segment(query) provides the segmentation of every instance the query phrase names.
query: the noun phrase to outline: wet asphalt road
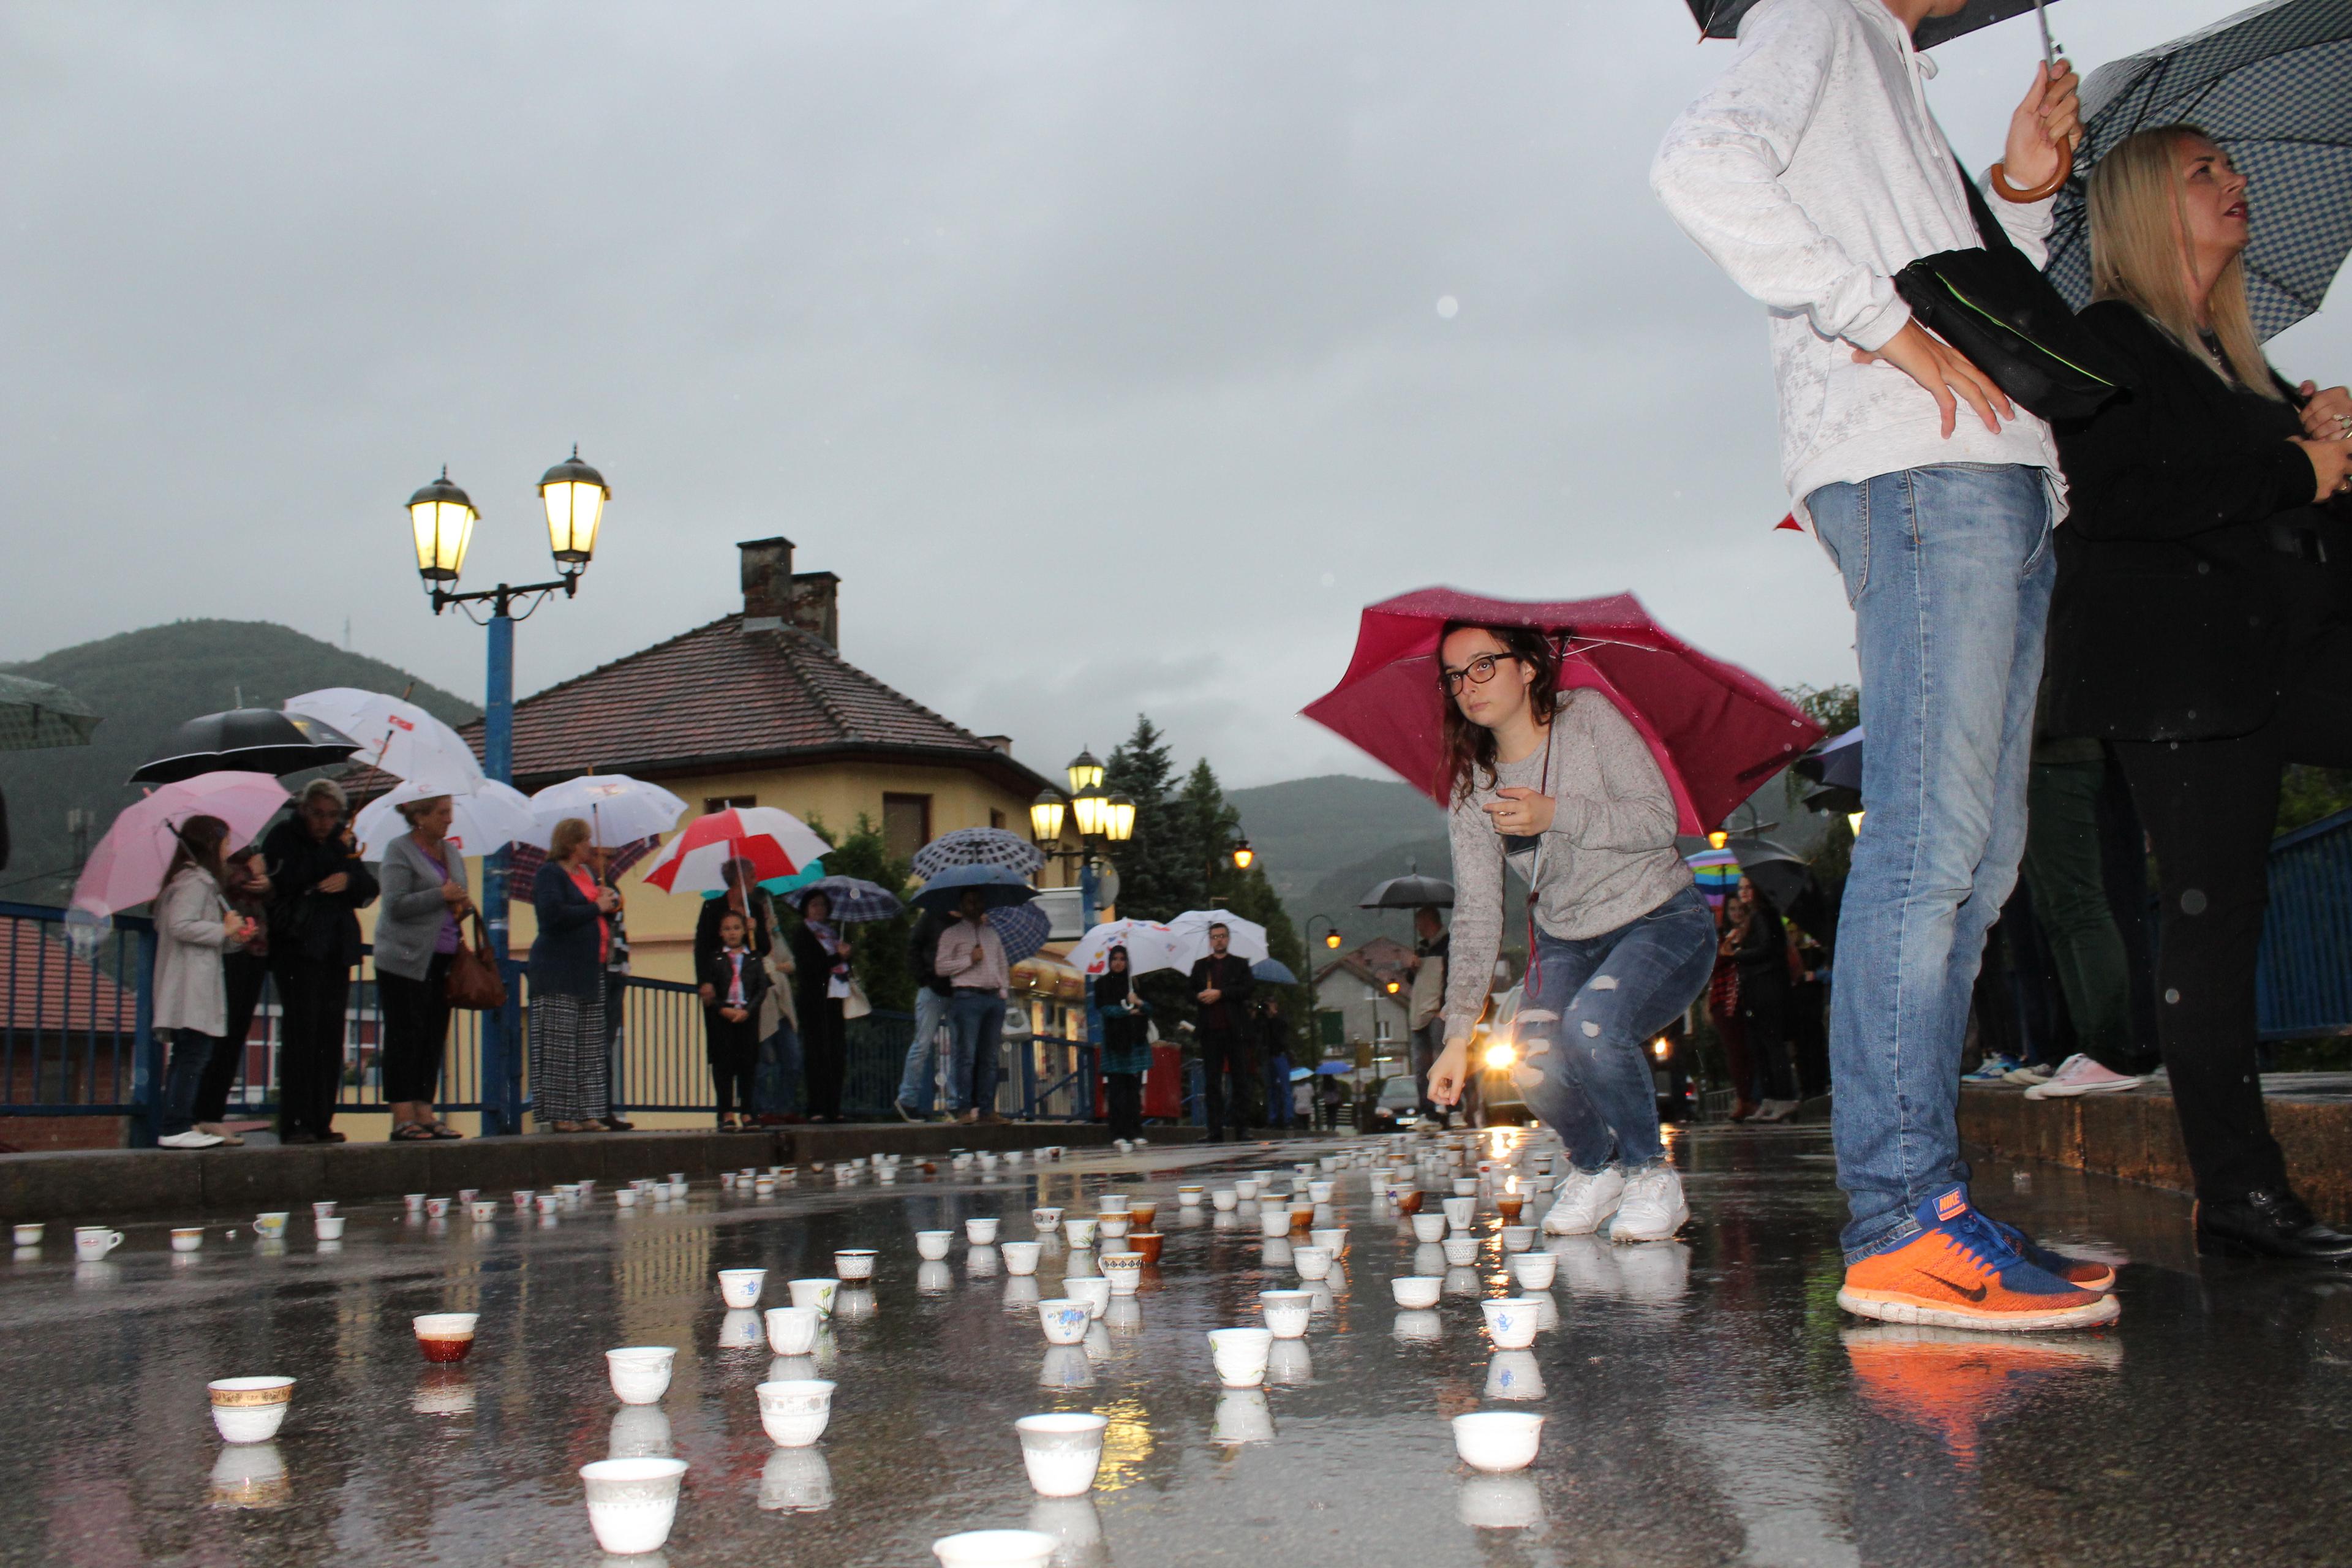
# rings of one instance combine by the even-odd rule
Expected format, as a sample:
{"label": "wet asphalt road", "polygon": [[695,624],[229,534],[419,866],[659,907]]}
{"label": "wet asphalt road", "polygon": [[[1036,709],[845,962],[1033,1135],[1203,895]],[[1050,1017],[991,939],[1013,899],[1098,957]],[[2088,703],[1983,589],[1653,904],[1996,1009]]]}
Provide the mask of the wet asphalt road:
{"label": "wet asphalt road", "polygon": [[[1864,1325],[1836,1310],[1838,1195],[1822,1132],[1705,1132],[1676,1142],[1696,1217],[1686,1244],[1631,1249],[1563,1241],[1556,1328],[1498,1366],[1470,1297],[1448,1294],[1433,1342],[1402,1333],[1388,1279],[1421,1269],[1403,1223],[1373,1210],[1362,1170],[1344,1173],[1338,1205],[1352,1231],[1346,1280],[1265,1398],[1272,1437],[1242,1446],[1214,1440],[1254,1413],[1220,1394],[1202,1331],[1256,1321],[1255,1292],[1296,1275],[1265,1266],[1255,1225],[1183,1224],[1173,1185],[1276,1163],[1316,1146],[1081,1157],[1045,1170],[842,1189],[802,1185],[762,1204],[698,1188],[686,1206],[621,1215],[609,1204],[560,1218],[405,1224],[397,1205],[354,1207],[341,1250],[322,1253],[300,1215],[280,1251],[215,1222],[200,1254],[174,1257],[162,1224],[138,1226],[107,1264],[79,1266],[60,1239],[0,1270],[0,1560],[66,1564],[595,1564],[576,1468],[626,1445],[668,1445],[691,1465],[673,1539],[656,1564],[929,1565],[930,1540],[959,1529],[1034,1525],[1062,1536],[1068,1564],[1627,1564],[2289,1563],[2352,1562],[2352,1277],[2199,1263],[2186,1249],[2182,1200],[2046,1167],[1979,1171],[1979,1202],[2055,1239],[2126,1252],[2122,1323],[2107,1333],[2019,1340]],[[976,1269],[960,1238],[947,1268],[919,1279],[911,1232],[1002,1213],[1005,1239],[1026,1238],[1033,1202],[1085,1206],[1107,1189],[1160,1197],[1166,1253],[1138,1309],[1079,1359],[1046,1357],[1029,1286],[1052,1293],[1067,1258],[1049,1255],[1034,1283]],[[770,1372],[766,1343],[729,1349],[715,1269],[766,1266],[773,1305],[790,1277],[829,1274],[833,1249],[881,1248],[872,1318],[839,1324],[823,1374],[838,1380],[832,1426],[816,1451],[777,1451],[762,1433],[751,1388]],[[1092,1500],[1041,1505],[1026,1486],[1013,1420],[1055,1408],[1097,1410],[1111,1418],[1105,1468]],[[1455,1462],[1444,1416],[1500,1405],[1506,1381],[1549,1418],[1538,1463],[1520,1478],[1474,1479]],[[267,1372],[301,1379],[287,1427],[265,1453],[224,1449],[205,1409],[206,1379]],[[660,1406],[624,1412],[606,1384],[603,1349],[651,1342],[681,1346],[676,1380]],[[435,1310],[481,1312],[479,1346],[462,1369],[425,1367],[407,1321]],[[215,1482],[283,1464],[275,1509],[214,1507]],[[1502,1294],[1494,1248],[1454,1286]]]}

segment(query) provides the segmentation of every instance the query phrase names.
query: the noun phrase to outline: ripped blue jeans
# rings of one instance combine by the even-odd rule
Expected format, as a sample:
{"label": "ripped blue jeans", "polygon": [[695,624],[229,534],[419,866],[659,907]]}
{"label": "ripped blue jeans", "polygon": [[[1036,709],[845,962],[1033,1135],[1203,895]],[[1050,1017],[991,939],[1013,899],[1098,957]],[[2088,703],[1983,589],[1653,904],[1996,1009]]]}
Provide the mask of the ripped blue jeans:
{"label": "ripped blue jeans", "polygon": [[1695,887],[1686,886],[1652,911],[1599,937],[1563,941],[1538,928],[1517,1028],[1521,1055],[1511,1072],[1531,1111],[1559,1134],[1576,1168],[1591,1173],[1612,1163],[1636,1170],[1663,1160],[1649,1043],[1703,992],[1712,973],[1717,938],[1709,907]]}

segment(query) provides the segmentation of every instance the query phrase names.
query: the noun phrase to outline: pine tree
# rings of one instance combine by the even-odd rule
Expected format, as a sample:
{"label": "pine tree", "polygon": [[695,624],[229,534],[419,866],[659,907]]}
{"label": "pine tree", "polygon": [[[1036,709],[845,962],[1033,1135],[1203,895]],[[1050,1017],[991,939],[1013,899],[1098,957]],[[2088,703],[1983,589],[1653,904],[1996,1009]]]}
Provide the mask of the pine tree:
{"label": "pine tree", "polygon": [[1192,887],[1182,870],[1187,855],[1178,804],[1170,798],[1176,772],[1163,736],[1145,715],[1139,715],[1136,729],[1128,741],[1112,752],[1106,765],[1105,789],[1128,795],[1135,803],[1137,814],[1132,837],[1111,853],[1119,874],[1120,892],[1116,904],[1120,916],[1163,921],[1192,906],[1187,900]]}

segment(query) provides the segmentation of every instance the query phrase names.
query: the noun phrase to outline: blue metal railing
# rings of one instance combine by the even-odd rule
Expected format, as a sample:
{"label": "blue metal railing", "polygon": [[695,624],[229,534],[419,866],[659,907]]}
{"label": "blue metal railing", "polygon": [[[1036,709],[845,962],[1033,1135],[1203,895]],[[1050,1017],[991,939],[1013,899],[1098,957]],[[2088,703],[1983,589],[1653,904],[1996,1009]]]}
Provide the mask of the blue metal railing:
{"label": "blue metal railing", "polygon": [[2257,1019],[2262,1037],[2273,1039],[2352,1033],[2352,811],[2345,811],[2275,839],[2269,857],[2269,897],[2257,976]]}
{"label": "blue metal railing", "polygon": [[[152,1142],[160,1109],[163,1046],[152,1026],[152,926],[144,917],[119,916],[85,957],[68,946],[64,910],[0,901],[0,1115],[129,1118],[133,1142]],[[700,1001],[694,985],[633,975],[625,986],[614,1089],[615,1110],[690,1113],[715,1111]],[[1079,1042],[1051,1035],[1005,1039],[1000,1047],[998,1111],[1021,1117],[1085,1120],[1091,1112],[1090,1055]],[[913,1026],[910,1014],[877,1011],[848,1024],[845,1110],[859,1117],[890,1118]],[[346,1014],[341,1110],[381,1110],[382,1013],[371,963],[362,962]],[[230,1120],[266,1120],[275,1114],[281,1021],[273,982],[265,981],[227,1110]],[[449,1111],[479,1111],[485,1013],[455,1013],[437,1105]],[[510,994],[520,1004],[527,1058],[528,984],[526,965],[510,960],[506,968]]]}

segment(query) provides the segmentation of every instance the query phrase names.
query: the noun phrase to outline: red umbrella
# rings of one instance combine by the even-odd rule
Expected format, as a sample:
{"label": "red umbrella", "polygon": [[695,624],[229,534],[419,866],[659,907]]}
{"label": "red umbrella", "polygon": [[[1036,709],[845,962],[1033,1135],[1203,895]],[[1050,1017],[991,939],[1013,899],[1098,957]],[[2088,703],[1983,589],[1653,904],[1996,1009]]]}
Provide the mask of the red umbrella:
{"label": "red umbrella", "polygon": [[1675,798],[1681,833],[1709,832],[1764,782],[1812,745],[1823,732],[1778,691],[1742,668],[1708,657],[1661,628],[1632,594],[1571,602],[1532,603],[1485,598],[1445,588],[1431,587],[1365,608],[1353,658],[1339,684],[1304,712],[1372,755],[1443,805],[1447,804],[1439,779],[1444,701],[1436,654],[1441,628],[1451,620],[1540,628],[1560,646],[1562,687],[1591,687],[1605,693],[1646,740]]}
{"label": "red umbrella", "polygon": [[753,882],[794,875],[809,862],[823,858],[829,847],[802,821],[778,807],[734,807],[698,817],[669,841],[645,875],[645,882],[668,892],[719,890],[724,887],[723,866],[729,859],[741,858],[753,863]]}

